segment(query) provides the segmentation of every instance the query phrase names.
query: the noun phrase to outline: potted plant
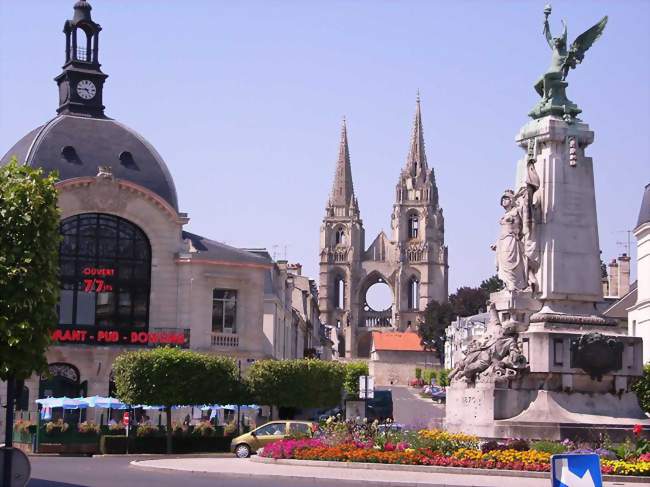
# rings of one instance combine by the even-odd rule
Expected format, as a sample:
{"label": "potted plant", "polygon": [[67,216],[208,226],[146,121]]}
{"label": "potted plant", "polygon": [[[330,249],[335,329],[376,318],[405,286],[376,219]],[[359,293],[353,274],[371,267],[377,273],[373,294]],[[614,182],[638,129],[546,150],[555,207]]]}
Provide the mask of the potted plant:
{"label": "potted plant", "polygon": [[48,435],[58,435],[66,432],[69,427],[68,423],[64,422],[63,419],[58,419],[48,422],[45,426],[45,430]]}
{"label": "potted plant", "polygon": [[78,431],[81,435],[85,435],[90,436],[97,435],[99,432],[99,426],[95,423],[91,421],[87,421],[80,423],[78,427]]}

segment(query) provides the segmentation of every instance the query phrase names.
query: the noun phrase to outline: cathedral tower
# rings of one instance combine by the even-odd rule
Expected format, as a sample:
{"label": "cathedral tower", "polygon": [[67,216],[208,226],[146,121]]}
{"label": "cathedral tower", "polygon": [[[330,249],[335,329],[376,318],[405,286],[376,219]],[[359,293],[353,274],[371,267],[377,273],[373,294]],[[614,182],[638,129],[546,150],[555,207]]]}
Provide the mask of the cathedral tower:
{"label": "cathedral tower", "polygon": [[[339,357],[369,357],[372,331],[416,331],[418,317],[432,298],[442,303],[447,300],[448,287],[447,274],[447,249],[444,243],[444,221],[433,170],[429,169],[425,153],[420,100],[418,95],[412,138],[406,164],[399,176],[393,208],[390,238],[382,231],[366,249],[365,245],[364,230],[353,188],[346,127],[344,122],[334,183],[321,228],[320,251],[320,282],[319,295],[322,320],[336,329]],[[377,284],[385,284],[391,289],[393,303],[385,310],[372,309],[367,300],[368,289]]]}

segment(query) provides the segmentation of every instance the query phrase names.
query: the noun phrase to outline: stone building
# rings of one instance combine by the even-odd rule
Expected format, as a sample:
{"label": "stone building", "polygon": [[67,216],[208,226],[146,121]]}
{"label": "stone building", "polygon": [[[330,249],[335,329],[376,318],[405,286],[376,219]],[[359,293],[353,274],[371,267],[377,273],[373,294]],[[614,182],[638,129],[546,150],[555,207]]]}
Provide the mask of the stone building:
{"label": "stone building", "polygon": [[[35,398],[50,396],[110,395],[113,391],[111,368],[116,356],[130,349],[170,343],[205,352],[232,356],[246,366],[257,359],[303,357],[305,347],[320,347],[323,334],[317,318],[315,289],[302,282],[303,276],[292,277],[285,263],[274,261],[265,250],[243,250],[185,231],[189,214],[180,211],[173,179],[161,155],[140,134],[106,115],[102,92],[107,75],[100,70],[98,38],[102,27],[92,20],[90,3],[82,0],[74,4],[74,18],[65,22],[65,65],[56,80],[59,90],[57,116],[23,136],[0,161],[5,166],[14,156],[19,163],[59,173],[58,191],[63,240],[60,250],[61,297],[58,307],[59,324],[47,354],[50,374],[26,381],[27,395],[22,405],[33,408]],[[301,295],[299,310],[307,314],[299,326],[292,317],[295,292]]]}
{"label": "stone building", "polygon": [[[444,244],[444,220],[433,170],[428,167],[425,151],[420,102],[418,95],[412,139],[406,163],[399,176],[391,218],[391,236],[382,232],[366,247],[365,232],[353,186],[347,131],[344,120],[334,181],[320,231],[320,271],[319,302],[323,321],[335,329],[338,357],[370,357],[372,330],[400,331],[416,327],[418,315],[431,299],[446,302],[448,291],[448,271],[447,248]],[[392,304],[386,309],[374,309],[368,304],[367,293],[372,286],[379,284],[389,285],[392,295]]]}
{"label": "stone building", "polygon": [[440,368],[439,354],[433,352],[425,351],[417,333],[410,331],[403,332],[371,331],[371,352],[368,364],[370,375],[374,377],[375,386],[408,385],[409,381],[415,378],[415,368]]}

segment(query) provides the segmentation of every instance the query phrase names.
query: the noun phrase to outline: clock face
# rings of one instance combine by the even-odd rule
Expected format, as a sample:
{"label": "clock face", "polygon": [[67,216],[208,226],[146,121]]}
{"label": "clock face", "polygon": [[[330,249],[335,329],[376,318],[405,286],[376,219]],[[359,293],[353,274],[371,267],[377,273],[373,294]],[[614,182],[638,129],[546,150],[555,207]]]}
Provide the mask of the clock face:
{"label": "clock face", "polygon": [[76,87],[77,94],[82,98],[86,100],[90,100],[95,96],[96,92],[96,88],[93,82],[89,80],[81,80]]}

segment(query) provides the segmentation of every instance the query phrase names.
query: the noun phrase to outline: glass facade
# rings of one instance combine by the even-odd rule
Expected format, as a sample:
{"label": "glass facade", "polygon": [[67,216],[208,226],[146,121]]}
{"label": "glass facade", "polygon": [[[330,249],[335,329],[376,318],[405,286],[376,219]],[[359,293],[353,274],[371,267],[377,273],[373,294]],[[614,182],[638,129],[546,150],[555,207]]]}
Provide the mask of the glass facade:
{"label": "glass facade", "polygon": [[60,328],[93,329],[129,331],[148,331],[151,264],[151,248],[148,238],[140,228],[125,219],[108,214],[88,213],[66,218],[61,222],[60,229],[63,238],[60,248],[60,267],[61,293],[58,311]]}

